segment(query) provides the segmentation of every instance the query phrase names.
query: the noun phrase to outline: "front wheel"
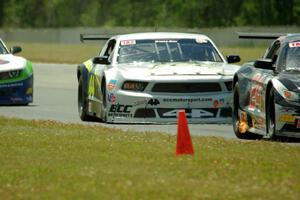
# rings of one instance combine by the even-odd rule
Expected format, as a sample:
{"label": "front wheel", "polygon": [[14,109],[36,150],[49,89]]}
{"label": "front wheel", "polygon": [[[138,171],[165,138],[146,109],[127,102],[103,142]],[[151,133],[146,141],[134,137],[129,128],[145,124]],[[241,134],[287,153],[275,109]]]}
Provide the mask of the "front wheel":
{"label": "front wheel", "polygon": [[83,85],[83,81],[82,77],[79,78],[78,87],[78,110],[79,116],[82,121],[93,121],[93,118],[87,114],[87,99],[84,90]]}
{"label": "front wheel", "polygon": [[107,100],[106,102],[107,98],[106,85],[105,78],[101,85],[102,97],[101,112],[101,118],[102,122],[106,122],[107,120]]}
{"label": "front wheel", "polygon": [[270,139],[275,140],[277,139],[276,132],[276,127],[275,110],[274,92],[274,91],[273,87],[270,91],[269,96],[269,100],[268,100],[266,116],[267,116],[267,129],[268,135]]}

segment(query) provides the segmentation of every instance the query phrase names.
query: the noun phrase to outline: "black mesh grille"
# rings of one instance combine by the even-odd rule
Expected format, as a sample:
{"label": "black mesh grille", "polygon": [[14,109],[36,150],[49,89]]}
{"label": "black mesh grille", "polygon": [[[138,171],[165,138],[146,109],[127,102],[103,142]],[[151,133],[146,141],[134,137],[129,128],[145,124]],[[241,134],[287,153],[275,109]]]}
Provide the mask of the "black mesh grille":
{"label": "black mesh grille", "polygon": [[300,136],[299,130],[300,129],[296,127],[296,125],[297,121],[295,124],[285,124],[281,130],[281,131],[286,132],[284,131],[289,132],[294,132],[299,133]]}
{"label": "black mesh grille", "polygon": [[[173,111],[177,109],[173,108],[175,109],[163,108],[159,108],[157,109],[158,115],[162,118],[174,118],[178,117],[173,113],[173,115],[169,115],[168,113]],[[206,111],[214,115],[212,116],[201,116],[201,118],[212,118],[216,117],[218,110],[217,108],[203,108],[200,110]],[[191,118],[192,109],[184,109],[186,113],[187,118]],[[177,110],[179,110],[178,108]]]}
{"label": "black mesh grille", "polygon": [[219,83],[156,83],[152,89],[152,92],[156,92],[175,93],[192,93],[211,92],[217,92],[221,91],[221,87]]}
{"label": "black mesh grille", "polygon": [[0,96],[6,96],[7,95],[16,93],[18,90],[19,89],[15,87],[12,87],[8,88],[1,88],[0,91]]}
{"label": "black mesh grille", "polygon": [[232,115],[232,109],[230,108],[222,108],[221,110],[220,117],[231,117]]}
{"label": "black mesh grille", "polygon": [[8,72],[1,72],[0,75],[0,80],[5,80],[10,78]]}
{"label": "black mesh grille", "polygon": [[155,113],[153,109],[146,109],[142,108],[144,109],[139,109],[135,112],[134,117],[135,118],[151,118],[156,117]]}
{"label": "black mesh grille", "polygon": [[297,124],[300,122],[298,122],[300,119],[297,120],[296,119],[294,124],[286,124],[282,127],[281,131],[283,131],[294,132],[299,133],[300,136],[299,129],[298,127],[297,129]]}

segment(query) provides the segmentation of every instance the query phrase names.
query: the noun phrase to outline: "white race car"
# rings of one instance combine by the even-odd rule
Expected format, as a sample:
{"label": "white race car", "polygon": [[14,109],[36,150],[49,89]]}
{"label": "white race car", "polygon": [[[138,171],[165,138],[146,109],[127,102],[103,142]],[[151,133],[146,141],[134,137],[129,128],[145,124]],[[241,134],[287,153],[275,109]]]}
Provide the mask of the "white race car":
{"label": "white race car", "polygon": [[81,35],[81,40],[96,40],[107,39],[106,44],[97,56],[79,65],[77,70],[78,84],[78,108],[80,117],[84,122],[97,118],[110,123],[173,123],[177,121],[177,110],[185,110],[189,123],[231,123],[232,109],[232,84],[233,74],[238,70],[240,66],[228,64],[240,61],[240,57],[236,55],[227,56],[226,60],[211,40],[207,36],[199,34],[154,32],[152,33],[140,33],[121,35],[105,38],[95,35]]}

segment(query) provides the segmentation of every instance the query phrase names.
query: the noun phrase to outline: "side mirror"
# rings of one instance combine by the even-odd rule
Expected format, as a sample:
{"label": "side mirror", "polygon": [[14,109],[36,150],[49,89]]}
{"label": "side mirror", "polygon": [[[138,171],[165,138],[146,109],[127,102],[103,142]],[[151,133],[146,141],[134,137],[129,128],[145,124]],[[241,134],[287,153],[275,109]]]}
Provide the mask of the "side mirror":
{"label": "side mirror", "polygon": [[236,63],[241,61],[240,56],[238,55],[228,55],[230,56],[226,56],[228,64],[229,63]]}
{"label": "side mirror", "polygon": [[274,70],[276,68],[273,66],[273,62],[272,59],[259,59],[254,62],[254,67],[257,68],[270,70]]}
{"label": "side mirror", "polygon": [[19,46],[15,46],[10,48],[10,52],[11,54],[15,54],[21,52],[22,50],[23,49]]}
{"label": "side mirror", "polygon": [[93,63],[96,64],[101,64],[105,65],[109,64],[108,59],[108,57],[106,56],[97,56],[93,58]]}

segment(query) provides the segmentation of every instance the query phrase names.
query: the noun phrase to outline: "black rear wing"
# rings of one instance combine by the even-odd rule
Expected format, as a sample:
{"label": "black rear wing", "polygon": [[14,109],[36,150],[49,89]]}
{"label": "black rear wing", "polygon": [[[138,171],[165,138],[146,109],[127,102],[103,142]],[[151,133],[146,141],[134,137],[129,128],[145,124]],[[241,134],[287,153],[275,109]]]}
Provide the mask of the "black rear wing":
{"label": "black rear wing", "polygon": [[80,34],[80,41],[83,42],[87,40],[93,41],[98,40],[105,40],[105,41],[109,39],[110,39],[111,36],[106,35],[94,34]]}
{"label": "black rear wing", "polygon": [[279,38],[281,36],[288,35],[285,33],[255,33],[241,32],[237,32],[239,38],[242,39],[274,39],[272,40]]}

